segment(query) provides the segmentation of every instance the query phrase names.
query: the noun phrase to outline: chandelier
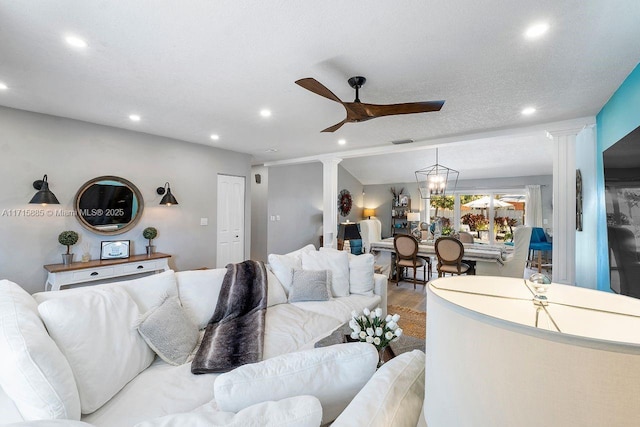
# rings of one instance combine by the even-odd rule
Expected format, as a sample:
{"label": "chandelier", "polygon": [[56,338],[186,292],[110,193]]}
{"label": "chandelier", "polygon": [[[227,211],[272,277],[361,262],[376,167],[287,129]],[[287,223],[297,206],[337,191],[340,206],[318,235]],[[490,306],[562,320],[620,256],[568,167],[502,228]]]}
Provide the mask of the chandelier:
{"label": "chandelier", "polygon": [[436,164],[426,167],[415,172],[416,179],[422,199],[428,199],[434,196],[445,196],[447,192],[454,192],[457,184],[459,173],[458,171],[439,164],[438,163],[438,150],[436,147]]}

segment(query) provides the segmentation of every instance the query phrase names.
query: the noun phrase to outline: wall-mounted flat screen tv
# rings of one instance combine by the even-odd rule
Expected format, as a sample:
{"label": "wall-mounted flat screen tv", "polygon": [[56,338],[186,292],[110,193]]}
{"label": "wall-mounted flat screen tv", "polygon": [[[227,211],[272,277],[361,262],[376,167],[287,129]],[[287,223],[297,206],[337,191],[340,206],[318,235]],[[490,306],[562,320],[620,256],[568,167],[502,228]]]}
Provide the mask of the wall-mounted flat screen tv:
{"label": "wall-mounted flat screen tv", "polygon": [[617,293],[634,297],[640,298],[640,261],[639,257],[640,239],[640,126],[603,152],[605,187],[605,195],[609,252],[610,281],[612,290]]}

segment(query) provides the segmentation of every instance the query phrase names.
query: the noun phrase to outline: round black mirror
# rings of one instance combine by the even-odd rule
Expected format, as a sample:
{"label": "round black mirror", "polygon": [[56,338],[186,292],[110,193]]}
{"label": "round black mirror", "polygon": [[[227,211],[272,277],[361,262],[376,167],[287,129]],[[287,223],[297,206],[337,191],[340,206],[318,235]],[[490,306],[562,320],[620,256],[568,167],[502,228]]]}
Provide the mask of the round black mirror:
{"label": "round black mirror", "polygon": [[144,204],[141,194],[135,185],[125,179],[114,176],[101,176],[93,179],[84,184],[76,193],[74,205],[77,218],[83,227],[98,234],[107,235],[121,234],[133,228],[139,220],[143,212]]}

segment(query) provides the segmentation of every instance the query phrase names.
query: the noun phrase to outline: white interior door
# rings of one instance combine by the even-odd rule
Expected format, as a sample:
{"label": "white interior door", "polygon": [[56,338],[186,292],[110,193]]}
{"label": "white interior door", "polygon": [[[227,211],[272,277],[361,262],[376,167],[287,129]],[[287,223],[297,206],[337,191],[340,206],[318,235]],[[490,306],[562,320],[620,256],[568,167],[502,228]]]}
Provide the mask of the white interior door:
{"label": "white interior door", "polygon": [[216,266],[219,268],[224,267],[229,263],[237,263],[244,260],[245,220],[244,216],[245,206],[245,177],[241,177],[219,174],[217,187],[218,191],[217,206],[217,255]]}

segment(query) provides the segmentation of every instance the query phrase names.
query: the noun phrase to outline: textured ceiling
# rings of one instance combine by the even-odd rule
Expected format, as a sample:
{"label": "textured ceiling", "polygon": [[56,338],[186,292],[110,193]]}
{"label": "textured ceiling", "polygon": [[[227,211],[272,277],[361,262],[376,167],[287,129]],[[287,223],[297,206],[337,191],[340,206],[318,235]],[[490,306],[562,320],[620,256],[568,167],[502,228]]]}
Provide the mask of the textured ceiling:
{"label": "textured ceiling", "polygon": [[[553,141],[545,136],[543,131],[535,134],[474,140],[451,144],[438,148],[438,164],[459,171],[459,180],[470,180],[488,178],[500,178],[520,176],[553,175]],[[345,159],[340,164],[362,183],[366,185],[415,182],[415,171],[436,164],[436,150],[432,148],[423,148],[418,150],[404,152]]]}
{"label": "textured ceiling", "polygon": [[[253,154],[255,163],[386,145],[392,140],[409,138],[420,140],[526,126],[596,114],[640,59],[640,0],[490,1],[465,0],[443,1],[299,1],[193,0],[180,2],[164,0],[111,1],[61,0],[0,1],[0,80],[10,88],[0,92],[0,105],[129,129]],[[388,103],[445,99],[442,112],[381,118],[362,123],[346,125],[333,135],[319,132],[344,118],[342,106],[296,86],[294,80],[314,76],[343,100],[354,100],[346,78],[360,74],[369,79],[359,95],[363,102]],[[527,26],[542,19],[550,23],[549,33],[534,42],[522,37]],[[62,42],[69,32],[85,38],[90,45],[80,52]],[[520,110],[531,104],[539,110],[532,116],[521,116]],[[273,116],[266,120],[257,114],[262,107],[272,109]],[[139,123],[130,122],[127,115],[136,112],[143,117]],[[213,132],[220,135],[219,142],[208,139]],[[336,145],[339,138],[348,140],[345,146]],[[274,153],[264,152],[269,148],[279,149]]]}

